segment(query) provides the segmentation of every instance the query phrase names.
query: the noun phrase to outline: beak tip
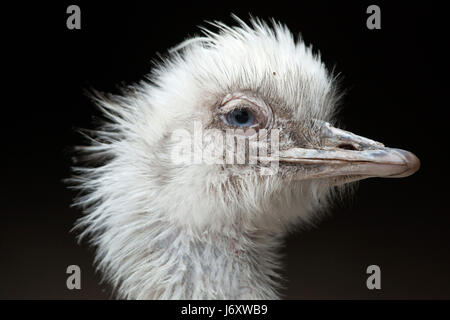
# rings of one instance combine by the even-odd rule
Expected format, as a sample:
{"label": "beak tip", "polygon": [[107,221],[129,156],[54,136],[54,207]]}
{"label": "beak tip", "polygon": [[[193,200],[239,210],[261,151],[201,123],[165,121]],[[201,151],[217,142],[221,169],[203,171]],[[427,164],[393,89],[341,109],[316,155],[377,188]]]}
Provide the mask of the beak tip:
{"label": "beak tip", "polygon": [[400,174],[395,176],[396,177],[406,177],[411,175],[418,171],[420,167],[421,163],[418,157],[416,156],[412,153],[411,152],[400,149],[395,149],[395,151],[403,160],[406,167],[406,170]]}

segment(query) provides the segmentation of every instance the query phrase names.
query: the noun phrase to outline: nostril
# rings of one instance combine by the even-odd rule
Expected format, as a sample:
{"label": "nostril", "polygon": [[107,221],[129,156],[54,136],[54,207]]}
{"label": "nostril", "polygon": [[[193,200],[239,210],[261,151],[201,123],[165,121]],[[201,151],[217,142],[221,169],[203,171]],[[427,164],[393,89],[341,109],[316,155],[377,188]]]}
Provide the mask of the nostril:
{"label": "nostril", "polygon": [[357,148],[353,145],[349,143],[341,143],[343,144],[339,144],[337,147],[341,149],[350,150],[357,150]]}

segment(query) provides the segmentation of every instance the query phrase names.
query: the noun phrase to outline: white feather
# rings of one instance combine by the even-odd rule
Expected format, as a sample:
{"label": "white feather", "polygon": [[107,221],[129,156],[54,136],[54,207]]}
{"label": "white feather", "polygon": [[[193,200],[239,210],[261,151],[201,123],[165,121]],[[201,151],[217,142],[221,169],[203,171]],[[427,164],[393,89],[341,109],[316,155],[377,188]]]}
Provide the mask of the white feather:
{"label": "white feather", "polygon": [[[332,120],[335,103],[333,80],[318,57],[300,39],[296,41],[285,26],[275,23],[271,26],[258,20],[252,20],[250,26],[241,21],[235,28],[216,23],[217,33],[205,30],[203,36],[186,41],[174,49],[166,60],[156,67],[149,78],[118,97],[94,96],[108,120],[94,135],[90,145],[82,148],[92,166],[76,167],[73,181],[82,192],[76,203],[86,214],[76,223],[82,237],[87,236],[96,249],[96,264],[106,279],[115,287],[120,298],[139,299],[273,299],[278,297],[279,281],[278,273],[279,261],[278,250],[283,237],[291,227],[311,223],[327,203],[331,188],[322,181],[287,181],[276,175],[262,178],[256,173],[240,177],[240,169],[230,166],[220,172],[217,165],[175,165],[170,157],[172,145],[167,137],[176,129],[183,128],[191,132],[193,120],[205,120],[217,99],[231,92],[247,90],[278,102],[281,109],[292,114],[294,120],[313,118]],[[290,144],[289,132],[284,132],[284,144]]]}

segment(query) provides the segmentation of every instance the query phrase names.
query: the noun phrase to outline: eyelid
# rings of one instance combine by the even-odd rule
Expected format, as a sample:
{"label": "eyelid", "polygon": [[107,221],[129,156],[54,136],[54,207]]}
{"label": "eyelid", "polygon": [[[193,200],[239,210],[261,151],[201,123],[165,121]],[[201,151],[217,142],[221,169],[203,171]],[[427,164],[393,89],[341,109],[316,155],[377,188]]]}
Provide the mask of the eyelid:
{"label": "eyelid", "polygon": [[238,108],[238,107],[242,107],[239,109],[248,108],[255,111],[255,112],[259,112],[261,108],[256,104],[246,99],[238,98],[239,99],[234,99],[228,100],[225,104],[221,104],[218,111],[223,114],[231,111]]}

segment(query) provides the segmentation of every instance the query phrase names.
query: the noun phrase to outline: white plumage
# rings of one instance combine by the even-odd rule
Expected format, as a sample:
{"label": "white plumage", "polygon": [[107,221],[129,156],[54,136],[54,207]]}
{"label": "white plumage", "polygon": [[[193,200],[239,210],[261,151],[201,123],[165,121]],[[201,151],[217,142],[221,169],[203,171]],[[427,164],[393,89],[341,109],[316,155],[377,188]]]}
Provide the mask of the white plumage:
{"label": "white plumage", "polygon": [[[147,80],[129,89],[121,96],[94,96],[107,119],[101,129],[93,133],[90,145],[81,148],[92,166],[76,167],[73,181],[83,193],[75,202],[86,213],[76,225],[96,248],[96,264],[104,276],[115,288],[120,298],[145,299],[278,299],[278,249],[287,230],[295,226],[313,222],[327,205],[337,185],[371,176],[386,176],[400,173],[400,166],[410,174],[418,168],[418,162],[407,152],[387,148],[370,140],[352,135],[345,140],[343,132],[324,123],[332,122],[337,100],[334,80],[316,54],[299,39],[295,39],[285,26],[274,22],[271,26],[258,20],[252,20],[249,26],[238,19],[238,26],[231,28],[219,23],[217,34],[204,29],[203,35],[186,41],[173,50],[167,59],[155,68]],[[251,108],[271,109],[270,128],[280,129],[280,170],[276,175],[260,176],[257,165],[234,165],[176,164],[171,156],[174,146],[170,135],[180,128],[192,133],[196,120],[205,128],[224,130],[231,126],[223,118],[223,105],[237,98],[239,110],[251,113],[244,104],[251,102]],[[361,161],[347,160],[348,156],[371,157],[373,164],[370,173]],[[380,152],[403,158],[380,166]],[[320,152],[320,156],[297,156],[307,151]],[[332,157],[324,158],[323,152],[334,152]],[[283,159],[283,150],[291,153]]]}

